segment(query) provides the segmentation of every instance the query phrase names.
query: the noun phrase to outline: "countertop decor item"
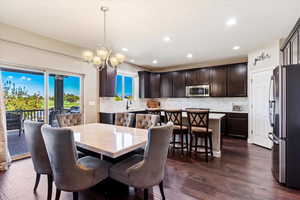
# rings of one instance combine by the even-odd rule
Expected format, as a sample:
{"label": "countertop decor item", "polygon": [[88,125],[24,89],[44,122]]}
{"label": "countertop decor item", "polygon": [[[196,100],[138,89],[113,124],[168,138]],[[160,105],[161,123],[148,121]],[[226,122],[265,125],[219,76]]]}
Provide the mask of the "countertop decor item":
{"label": "countertop decor item", "polygon": [[125,57],[123,54],[119,53],[113,53],[113,50],[107,46],[106,41],[106,14],[109,10],[109,8],[104,6],[101,6],[101,11],[103,12],[104,16],[103,38],[103,45],[100,45],[95,51],[95,52],[88,50],[84,52],[83,53],[83,58],[85,62],[92,63],[100,72],[103,68],[107,67],[111,67],[115,68],[119,65],[123,63],[125,61]]}

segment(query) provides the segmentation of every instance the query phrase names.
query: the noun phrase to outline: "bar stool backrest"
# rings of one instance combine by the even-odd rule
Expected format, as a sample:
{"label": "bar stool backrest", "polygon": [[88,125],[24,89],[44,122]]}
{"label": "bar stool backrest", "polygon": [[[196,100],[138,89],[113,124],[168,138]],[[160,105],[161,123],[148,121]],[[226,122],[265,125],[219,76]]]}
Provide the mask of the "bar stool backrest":
{"label": "bar stool backrest", "polygon": [[165,113],[166,122],[171,122],[175,125],[183,126],[182,125],[182,110],[165,110],[164,109]]}
{"label": "bar stool backrest", "polygon": [[208,132],[209,124],[209,110],[201,110],[197,109],[197,110],[188,109],[187,111],[188,121],[190,127],[196,127],[205,128]]}

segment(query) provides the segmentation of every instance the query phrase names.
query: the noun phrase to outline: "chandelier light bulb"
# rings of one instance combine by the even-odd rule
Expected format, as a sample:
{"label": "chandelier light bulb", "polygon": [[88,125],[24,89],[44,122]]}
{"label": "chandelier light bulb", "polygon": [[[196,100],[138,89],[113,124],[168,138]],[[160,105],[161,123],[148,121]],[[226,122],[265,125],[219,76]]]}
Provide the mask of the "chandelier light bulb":
{"label": "chandelier light bulb", "polygon": [[123,63],[125,60],[125,56],[123,54],[117,53],[115,56],[119,63]]}
{"label": "chandelier light bulb", "polygon": [[101,65],[102,62],[100,57],[96,56],[93,58],[93,64],[96,65]]}
{"label": "chandelier light bulb", "polygon": [[93,60],[93,56],[94,56],[92,51],[84,51],[83,53],[83,57],[84,61],[91,62]]}
{"label": "chandelier light bulb", "polygon": [[108,55],[108,51],[104,48],[100,48],[102,49],[97,50],[97,56],[98,56],[103,60],[105,60],[106,59]]}
{"label": "chandelier light bulb", "polygon": [[117,58],[115,57],[111,57],[110,60],[111,65],[114,67],[118,65],[119,63]]}

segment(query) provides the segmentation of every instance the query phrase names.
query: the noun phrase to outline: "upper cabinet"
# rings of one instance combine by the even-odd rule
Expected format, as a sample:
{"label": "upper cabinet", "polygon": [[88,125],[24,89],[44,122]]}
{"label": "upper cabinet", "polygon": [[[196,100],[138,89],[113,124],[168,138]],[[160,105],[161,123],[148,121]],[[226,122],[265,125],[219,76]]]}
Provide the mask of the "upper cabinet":
{"label": "upper cabinet", "polygon": [[186,85],[190,86],[195,85],[202,85],[209,84],[210,82],[210,68],[199,68],[201,69],[191,70],[187,71],[186,74]]}
{"label": "upper cabinet", "polygon": [[228,69],[227,80],[228,80],[227,85],[227,96],[232,97],[246,97],[247,95],[247,63],[243,63],[239,64],[235,64],[229,65]]}
{"label": "upper cabinet", "polygon": [[172,72],[169,72],[165,73],[161,73],[160,77],[161,81],[160,88],[160,96],[163,97],[173,97],[173,76]]}
{"label": "upper cabinet", "polygon": [[291,32],[281,47],[281,53],[284,66],[285,65],[296,64],[300,64],[300,37],[300,18],[299,18],[296,24]]}
{"label": "upper cabinet", "polygon": [[160,73],[151,73],[150,76],[150,86],[149,84],[150,92],[150,97],[153,98],[159,98],[160,96]]}
{"label": "upper cabinet", "polygon": [[184,71],[174,71],[176,72],[172,72],[173,78],[173,97],[185,97],[185,87],[186,83],[185,85],[186,79],[186,72]]}
{"label": "upper cabinet", "polygon": [[160,96],[160,74],[158,73],[153,73],[146,71],[140,71],[138,72],[139,76],[139,97],[142,98],[159,98]]}
{"label": "upper cabinet", "polygon": [[115,95],[115,81],[117,72],[115,68],[109,67],[105,67],[104,69],[99,72],[99,76],[100,80],[99,79],[100,85],[99,90],[99,96],[102,97],[114,97]]}
{"label": "upper cabinet", "polygon": [[227,71],[228,67],[226,66],[222,66],[218,67],[214,67],[210,69],[210,96],[215,97],[226,97],[227,95]]}
{"label": "upper cabinet", "polygon": [[186,86],[195,85],[210,85],[210,97],[247,97],[247,63],[240,63],[238,64],[234,64],[221,66],[202,68],[190,70],[177,71],[169,72],[158,73],[143,71],[139,72],[139,94],[140,98],[168,98],[172,97],[179,98],[186,97]]}
{"label": "upper cabinet", "polygon": [[138,72],[139,78],[139,97],[142,98],[150,98],[150,74],[152,73],[145,71],[140,71]]}

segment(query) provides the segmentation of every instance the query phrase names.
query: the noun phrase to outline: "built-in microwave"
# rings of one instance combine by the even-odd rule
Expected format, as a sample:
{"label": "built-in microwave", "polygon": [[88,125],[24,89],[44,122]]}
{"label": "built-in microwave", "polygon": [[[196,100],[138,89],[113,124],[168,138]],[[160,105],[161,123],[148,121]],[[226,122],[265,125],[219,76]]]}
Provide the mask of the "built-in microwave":
{"label": "built-in microwave", "polygon": [[189,97],[206,97],[210,96],[210,94],[209,85],[199,85],[195,86],[186,86],[186,96]]}

